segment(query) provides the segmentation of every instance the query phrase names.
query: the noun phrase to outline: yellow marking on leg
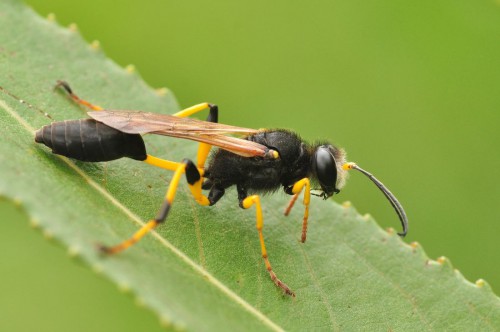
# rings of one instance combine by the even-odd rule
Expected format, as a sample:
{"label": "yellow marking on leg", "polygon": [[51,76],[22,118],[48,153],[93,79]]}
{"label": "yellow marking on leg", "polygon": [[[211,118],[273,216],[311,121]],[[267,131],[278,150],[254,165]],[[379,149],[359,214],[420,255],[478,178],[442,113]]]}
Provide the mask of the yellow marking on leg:
{"label": "yellow marking on leg", "polygon": [[243,208],[247,209],[254,205],[256,209],[256,226],[259,236],[260,244],[261,248],[262,256],[264,260],[266,268],[270,275],[272,281],[288,295],[295,297],[295,293],[284,283],[278,278],[272,269],[271,265],[269,261],[263,235],[263,218],[262,209],[259,196],[257,195],[253,195],[245,198],[242,203]]}
{"label": "yellow marking on leg", "polygon": [[187,117],[194,114],[206,109],[209,108],[209,103],[202,103],[190,107],[186,109],[180,111],[174,114],[173,115],[177,117]]}
{"label": "yellow marking on leg", "polygon": [[149,155],[147,155],[147,158],[143,161],[146,163],[154,166],[157,167],[173,171],[177,170],[177,169],[181,164],[181,163],[169,161]]}
{"label": "yellow marking on leg", "polygon": [[310,182],[308,178],[303,178],[295,183],[291,191],[296,195],[300,194],[301,191],[304,190],[304,196],[303,203],[305,208],[304,212],[303,221],[301,241],[303,244],[306,240],[308,221],[309,212],[310,196]]}

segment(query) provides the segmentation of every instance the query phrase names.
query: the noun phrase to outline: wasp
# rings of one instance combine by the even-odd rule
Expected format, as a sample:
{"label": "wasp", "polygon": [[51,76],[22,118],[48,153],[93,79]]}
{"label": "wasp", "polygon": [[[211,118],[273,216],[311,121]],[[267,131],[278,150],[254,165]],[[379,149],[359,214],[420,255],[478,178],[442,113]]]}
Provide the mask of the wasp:
{"label": "wasp", "polygon": [[[261,194],[275,191],[281,187],[292,197],[285,211],[287,216],[302,192],[304,211],[302,225],[301,241],[306,242],[311,194],[326,199],[339,192],[345,184],[349,170],[356,170],[364,174],[380,189],[398,214],[403,230],[399,235],[405,237],[408,227],[408,219],[402,206],[393,194],[376,178],[353,162],[347,162],[344,150],[326,142],[311,145],[304,141],[294,132],[283,129],[251,129],[227,125],[218,123],[218,108],[215,104],[201,103],[171,115],[136,111],[108,110],[80,98],[74,93],[67,82],[59,81],[56,86],[62,88],[73,101],[90,109],[90,118],[55,122],[38,130],[35,135],[35,141],[51,148],[53,153],[86,162],[104,162],[126,157],[174,172],[162,204],[154,218],[150,220],[128,239],[114,246],[99,245],[99,250],[106,254],[116,254],[131,246],[167,219],[181,178],[184,173],[192,196],[197,203],[204,206],[212,206],[221,199],[229,187],[236,186],[240,208],[246,209],[255,207],[257,228],[263,261],[272,281],[287,295],[295,296],[294,292],[278,278],[271,265],[265,245],[263,231],[264,221],[261,203]],[[187,158],[179,162],[169,161],[148,154],[142,138],[144,134],[162,135],[191,140],[199,142],[196,164]],[[187,117],[207,109],[210,113],[205,121]],[[203,190],[208,190],[208,195],[203,194]],[[210,154],[211,147],[217,148]],[[230,135],[239,135],[243,137],[235,137]]]}

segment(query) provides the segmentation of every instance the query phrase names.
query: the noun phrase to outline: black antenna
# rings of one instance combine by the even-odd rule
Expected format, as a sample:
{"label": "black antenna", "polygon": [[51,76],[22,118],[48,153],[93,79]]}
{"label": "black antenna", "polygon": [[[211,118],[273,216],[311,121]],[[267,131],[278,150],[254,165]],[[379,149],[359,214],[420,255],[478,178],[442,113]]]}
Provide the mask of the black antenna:
{"label": "black antenna", "polygon": [[398,215],[401,222],[403,228],[403,232],[398,232],[398,235],[402,237],[406,236],[408,229],[408,220],[405,212],[402,206],[396,198],[385,185],[376,178],[370,173],[361,168],[355,163],[346,163],[344,166],[345,169],[355,169],[359,171],[368,177],[383,193],[389,201],[395,210]]}

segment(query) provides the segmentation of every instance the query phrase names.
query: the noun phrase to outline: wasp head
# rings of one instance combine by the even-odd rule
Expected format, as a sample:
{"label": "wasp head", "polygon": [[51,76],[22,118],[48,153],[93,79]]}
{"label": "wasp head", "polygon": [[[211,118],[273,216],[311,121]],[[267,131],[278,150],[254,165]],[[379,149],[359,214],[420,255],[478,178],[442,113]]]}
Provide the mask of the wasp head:
{"label": "wasp head", "polygon": [[346,163],[346,155],[344,150],[335,147],[329,144],[323,144],[316,147],[312,158],[312,170],[321,187],[322,192],[319,196],[326,199],[336,193],[339,193],[345,184],[348,175],[347,171],[343,169],[342,165]]}

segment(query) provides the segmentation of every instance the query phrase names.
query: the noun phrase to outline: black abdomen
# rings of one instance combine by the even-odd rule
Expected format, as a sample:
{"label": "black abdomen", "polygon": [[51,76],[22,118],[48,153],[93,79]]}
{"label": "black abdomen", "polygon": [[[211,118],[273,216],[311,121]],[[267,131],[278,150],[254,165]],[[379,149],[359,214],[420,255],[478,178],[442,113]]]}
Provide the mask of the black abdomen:
{"label": "black abdomen", "polygon": [[52,149],[52,153],[83,161],[91,162],[108,161],[126,157],[138,160],[145,160],[147,156],[143,139],[139,134],[127,134],[92,119],[81,119],[79,120],[71,120],[53,123],[43,127],[36,132],[35,139],[36,143],[42,143]]}

